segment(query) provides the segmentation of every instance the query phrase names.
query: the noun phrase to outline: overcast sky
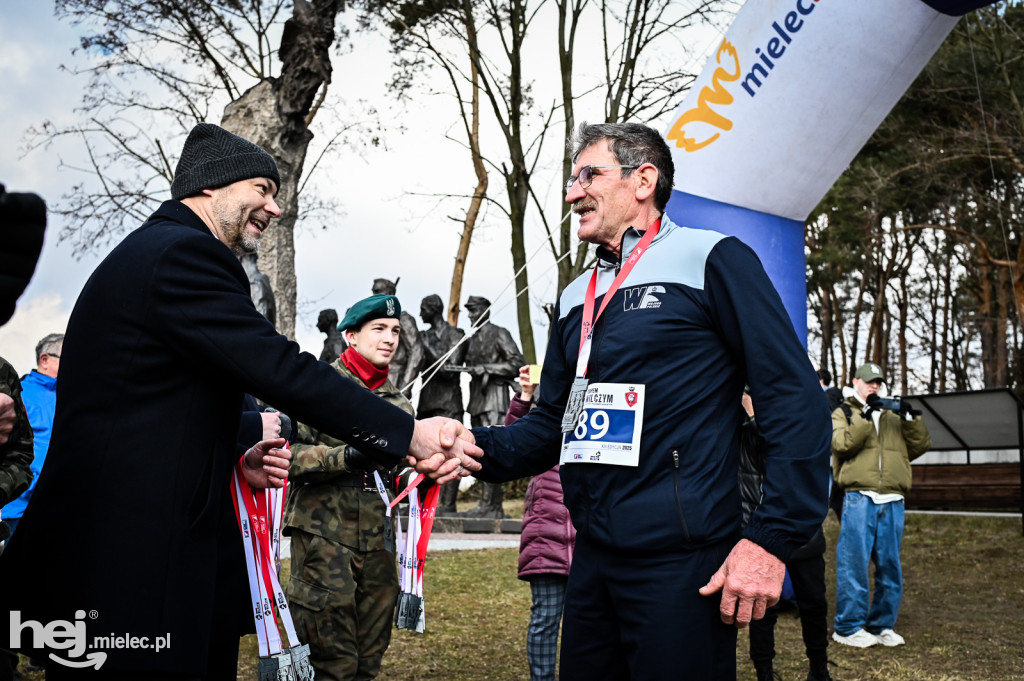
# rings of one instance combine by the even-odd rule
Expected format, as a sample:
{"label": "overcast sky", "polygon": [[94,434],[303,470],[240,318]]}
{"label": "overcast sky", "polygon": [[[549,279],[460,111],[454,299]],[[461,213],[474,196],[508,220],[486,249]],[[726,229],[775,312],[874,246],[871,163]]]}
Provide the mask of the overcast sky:
{"label": "overcast sky", "polygon": [[[419,96],[413,109],[392,106],[386,90],[391,60],[384,37],[361,36],[351,54],[335,58],[333,92],[352,102],[360,98],[376,104],[388,129],[383,146],[360,155],[345,149],[329,156],[318,173],[317,186],[341,199],[343,214],[300,225],[296,233],[299,311],[295,332],[302,349],[319,354],[323,337],[315,328],[318,310],[330,306],[342,312],[355,301],[369,294],[374,277],[401,278],[397,292],[405,308],[417,316],[421,298],[435,292],[447,301],[455,251],[459,240],[459,223],[449,217],[462,215],[464,201],[443,203],[422,195],[469,193],[476,186],[466,150],[444,137],[457,121],[444,95]],[[58,166],[62,161],[73,166],[82,149],[71,141],[24,154],[24,130],[44,120],[67,124],[74,119],[87,78],[62,71],[59,66],[74,63],[71,51],[78,39],[74,27],[53,17],[53,3],[0,0],[0,74],[4,74],[0,111],[8,141],[0,150],[0,179],[10,191],[34,191],[52,204],[84,175]],[[62,332],[81,287],[108,247],[76,260],[68,243],[57,243],[61,218],[51,215],[45,246],[34,279],[20,301],[15,316],[0,331],[0,351],[22,374],[34,366],[33,345],[48,332]],[[462,303],[469,294],[487,297],[495,304],[493,321],[510,328],[518,340],[508,230],[493,208],[476,230],[466,268]],[[553,301],[557,278],[540,223],[527,225],[527,253],[534,256],[529,272],[537,353],[542,356],[548,327],[538,305]],[[550,175],[549,220],[555,221],[562,215],[559,147],[551,142],[548,161],[539,170]],[[558,74],[555,57],[536,51],[529,58],[548,62],[552,76]],[[590,111],[576,109],[579,119],[601,119],[601,108]],[[499,176],[491,174],[491,191],[503,192]]]}

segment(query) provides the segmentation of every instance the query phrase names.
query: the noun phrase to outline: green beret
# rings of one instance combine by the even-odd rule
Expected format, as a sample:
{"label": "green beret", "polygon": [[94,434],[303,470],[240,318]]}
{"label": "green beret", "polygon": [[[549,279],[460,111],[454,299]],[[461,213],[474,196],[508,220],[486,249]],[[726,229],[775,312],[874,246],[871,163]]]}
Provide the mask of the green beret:
{"label": "green beret", "polygon": [[400,318],[401,312],[401,306],[397,297],[392,295],[379,294],[363,299],[356,303],[346,312],[345,316],[338,325],[337,329],[341,331],[358,330],[366,321],[383,318]]}

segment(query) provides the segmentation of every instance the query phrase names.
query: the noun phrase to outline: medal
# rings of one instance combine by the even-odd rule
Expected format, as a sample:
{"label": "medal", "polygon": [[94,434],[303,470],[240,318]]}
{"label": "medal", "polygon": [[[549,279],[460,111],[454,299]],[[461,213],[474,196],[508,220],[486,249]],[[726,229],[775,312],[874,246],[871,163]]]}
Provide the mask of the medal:
{"label": "medal", "polygon": [[310,651],[308,644],[303,644],[289,649],[291,660],[291,667],[293,672],[293,676],[296,681],[313,681],[314,677],[314,671],[309,660]]}
{"label": "medal", "polygon": [[589,380],[584,377],[578,377],[574,379],[565,412],[563,416],[561,429],[562,433],[569,433],[573,431],[584,407],[584,400]]}

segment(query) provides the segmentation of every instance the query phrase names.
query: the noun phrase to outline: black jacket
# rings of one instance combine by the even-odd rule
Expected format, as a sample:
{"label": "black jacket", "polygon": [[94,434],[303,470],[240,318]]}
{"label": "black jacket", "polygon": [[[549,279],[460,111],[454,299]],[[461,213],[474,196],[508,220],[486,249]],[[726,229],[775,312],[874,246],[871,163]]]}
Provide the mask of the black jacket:
{"label": "black jacket", "polygon": [[[240,263],[185,204],[169,200],[140,228],[124,239],[95,270],[78,299],[67,328],[52,440],[43,474],[14,539],[0,560],[0,584],[18,584],[20,589],[2,591],[4,610],[20,610],[21,621],[75,620],[76,610],[98,615],[84,619],[89,637],[110,634],[152,637],[170,634],[170,647],[158,653],[151,649],[109,649],[105,669],[159,670],[166,673],[203,675],[210,647],[235,636],[250,623],[242,613],[247,593],[245,568],[236,561],[241,540],[228,529],[233,521],[228,487],[229,471],[237,459],[236,445],[243,394],[248,392],[291,415],[368,450],[386,452],[398,459],[406,453],[412,434],[413,418],[363,389],[276,332],[251,303],[248,280]],[[8,613],[0,613],[0,640],[7,642]]]}
{"label": "black jacket", "polygon": [[[740,458],[739,479],[742,501],[743,523],[745,527],[750,517],[762,499],[762,486],[765,469],[765,441],[758,431],[755,419],[750,417],[742,423],[740,435]],[[823,554],[827,545],[820,525],[809,541],[792,552],[787,562],[798,561]]]}

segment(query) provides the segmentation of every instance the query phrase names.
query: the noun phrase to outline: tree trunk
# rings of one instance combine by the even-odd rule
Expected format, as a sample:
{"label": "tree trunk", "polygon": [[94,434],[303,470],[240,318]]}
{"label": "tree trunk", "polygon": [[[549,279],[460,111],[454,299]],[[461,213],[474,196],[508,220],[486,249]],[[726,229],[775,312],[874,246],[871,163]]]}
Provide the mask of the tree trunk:
{"label": "tree trunk", "polygon": [[938,374],[938,392],[945,392],[948,367],[948,359],[950,355],[950,348],[951,320],[953,312],[951,274],[952,267],[948,262],[943,278],[943,301],[942,305],[943,317],[939,356],[940,366]]}
{"label": "tree trunk", "polygon": [[837,387],[847,386],[851,380],[849,364],[847,361],[847,351],[844,328],[844,320],[838,297],[835,293],[835,289],[834,284],[829,284],[829,292],[833,307],[833,317],[840,348],[839,355],[843,364],[837,367],[833,362],[833,368],[834,380]]}
{"label": "tree trunk", "polygon": [[282,179],[277,197],[282,213],[262,236],[258,266],[269,278],[276,297],[278,331],[292,339],[295,335],[296,287],[294,228],[298,213],[298,189],[308,146],[313,136],[308,127],[315,110],[314,103],[319,90],[328,86],[331,80],[330,48],[335,38],[334,23],[342,5],[334,0],[295,0],[292,17],[284,24],[278,56],[282,65],[280,77],[263,80],[225,108],[222,126],[258,144],[275,158]]}
{"label": "tree trunk", "polygon": [[471,82],[471,110],[468,134],[468,141],[475,173],[477,178],[477,185],[464,221],[451,282],[448,306],[448,323],[454,326],[458,325],[462,284],[464,272],[473,233],[488,187],[488,176],[481,151],[479,135],[480,119],[480,90],[478,65],[478,47],[476,26],[471,7],[467,1],[464,5],[464,14],[467,37],[467,45],[471,53],[470,60]]}
{"label": "tree trunk", "polygon": [[524,358],[528,364],[536,364],[536,352],[531,319],[530,300],[528,293],[528,276],[526,264],[524,229],[526,207],[528,199],[528,186],[525,171],[516,167],[507,176],[511,213],[511,248],[515,278],[517,320],[519,324],[521,348]]}
{"label": "tree trunk", "polygon": [[898,327],[898,361],[901,380],[901,394],[905,395],[909,392],[908,381],[908,356],[907,346],[908,324],[909,293],[907,289],[907,274],[905,269],[899,278],[899,289],[897,297],[897,303],[899,312]]}

